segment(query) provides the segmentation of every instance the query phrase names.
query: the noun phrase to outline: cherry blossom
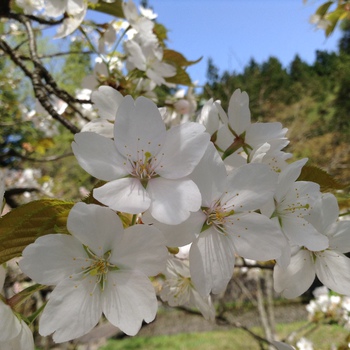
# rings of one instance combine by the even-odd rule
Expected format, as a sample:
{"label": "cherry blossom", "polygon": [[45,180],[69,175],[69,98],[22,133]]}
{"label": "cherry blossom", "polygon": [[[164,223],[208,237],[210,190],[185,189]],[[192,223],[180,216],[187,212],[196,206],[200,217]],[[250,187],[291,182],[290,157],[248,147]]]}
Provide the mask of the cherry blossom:
{"label": "cherry blossom", "polygon": [[110,322],[129,335],[135,335],[140,328],[143,320],[148,323],[154,319],[157,311],[157,302],[154,289],[147,276],[153,276],[164,270],[167,253],[161,233],[153,227],[142,225],[131,226],[124,231],[122,223],[118,216],[108,208],[80,202],[76,204],[69,213],[67,227],[71,235],[63,234],[50,234],[39,238],[32,244],[25,248],[20,266],[25,273],[38,283],[55,286],[39,322],[39,333],[44,336],[54,333],[52,338],[57,342],[63,342],[82,336],[91,330],[98,322],[103,313]]}
{"label": "cherry blossom", "polygon": [[311,250],[322,250],[328,248],[328,238],[316,230],[317,229],[307,220],[315,202],[319,197],[321,193],[318,184],[312,182],[300,181],[296,181],[300,174],[302,168],[308,159],[304,159],[290,164],[279,174],[278,179],[276,192],[273,198],[266,203],[261,209],[264,214],[275,219],[280,225],[283,232],[289,240],[291,245],[295,245],[304,246]]}
{"label": "cherry blossom", "polygon": [[[277,175],[264,164],[247,164],[237,169],[227,176],[225,166],[213,144],[209,144],[205,154],[191,175],[192,179],[197,183],[202,195],[201,210],[192,214],[188,219],[179,225],[171,226],[152,222],[164,235],[168,246],[183,246],[192,242],[189,255],[191,279],[198,292],[203,296],[208,296],[210,292],[217,294],[223,292],[232,276],[236,254],[246,258],[258,260],[266,260],[278,258],[287,243],[278,225],[265,216],[255,212],[268,198],[273,196]],[[146,214],[145,221],[151,223]]]}
{"label": "cherry blossom", "polygon": [[196,123],[185,123],[167,130],[157,107],[153,102],[143,97],[134,100],[129,96],[125,96],[118,109],[114,125],[114,141],[93,133],[85,132],[75,135],[75,141],[72,145],[73,151],[80,165],[88,172],[97,178],[109,182],[103,186],[94,189],[93,194],[97,200],[115,210],[136,214],[149,210],[152,216],[161,222],[169,224],[179,224],[188,218],[191,212],[195,212],[200,208],[201,196],[196,184],[188,177],[202,157],[209,142],[209,135],[205,133],[204,127]]}
{"label": "cherry blossom", "polygon": [[84,132],[94,132],[109,138],[113,138],[113,134],[114,122],[118,108],[122,101],[123,97],[121,93],[111,87],[107,86],[100,86],[97,91],[94,91],[91,96],[91,100],[94,104],[94,108],[97,110],[99,118],[93,120],[84,125],[81,131]]}
{"label": "cherry blossom", "polygon": [[304,246],[293,246],[290,264],[286,267],[276,265],[274,269],[274,283],[276,291],[281,293],[288,298],[293,298],[299,296],[309,288],[314,280],[316,275],[323,284],[334,291],[341,294],[350,295],[350,279],[349,275],[350,265],[350,259],[343,254],[350,251],[350,246],[348,238],[350,233],[350,221],[337,221],[339,213],[336,198],[330,194],[321,196],[314,205],[308,220],[317,230],[321,234],[330,242],[327,247],[319,249],[310,249]]}
{"label": "cherry blossom", "polygon": [[163,283],[160,295],[161,299],[166,302],[171,306],[184,306],[199,309],[205,319],[213,321],[215,318],[215,309],[210,296],[205,297],[201,296],[195,288],[191,280],[190,271],[188,263],[188,260],[182,260],[172,257],[168,257],[166,272],[164,273],[166,278]]}

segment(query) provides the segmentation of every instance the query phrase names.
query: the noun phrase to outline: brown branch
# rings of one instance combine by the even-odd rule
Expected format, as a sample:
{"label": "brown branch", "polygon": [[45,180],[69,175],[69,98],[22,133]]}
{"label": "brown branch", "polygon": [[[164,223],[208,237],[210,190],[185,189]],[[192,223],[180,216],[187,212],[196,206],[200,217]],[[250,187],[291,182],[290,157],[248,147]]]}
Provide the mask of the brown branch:
{"label": "brown branch", "polygon": [[0,47],[4,52],[8,54],[11,59],[24,73],[32,82],[34,92],[36,97],[44,108],[53,118],[57,120],[69,130],[74,134],[79,132],[80,130],[74,125],[69,121],[63,117],[56,111],[47,98],[47,92],[44,86],[43,87],[40,80],[40,76],[38,76],[37,72],[31,72],[19,58],[18,56],[4,40],[0,38]]}
{"label": "brown branch", "polygon": [[[94,52],[92,51],[69,51],[65,52],[59,52],[51,54],[43,55],[38,55],[39,60],[40,59],[53,58],[57,57],[62,56],[73,54],[94,54]],[[19,57],[20,59],[25,61],[27,60],[31,60],[31,58],[27,56],[23,55],[20,55]]]}
{"label": "brown branch", "polygon": [[20,154],[20,153],[14,150],[10,150],[10,151],[0,158],[11,157],[17,157],[22,159],[22,160],[34,162],[38,162],[42,163],[55,161],[68,157],[73,156],[75,155],[71,152],[62,155],[56,156],[51,156],[39,159],[37,158],[28,157]]}
{"label": "brown branch", "polygon": [[23,17],[24,17],[28,20],[32,20],[39,23],[39,24],[52,25],[56,25],[60,24],[64,21],[65,17],[64,16],[58,20],[48,19],[27,14],[18,14],[10,12],[3,12],[5,13],[0,13],[0,17],[6,17],[4,18],[14,19],[23,23]]}

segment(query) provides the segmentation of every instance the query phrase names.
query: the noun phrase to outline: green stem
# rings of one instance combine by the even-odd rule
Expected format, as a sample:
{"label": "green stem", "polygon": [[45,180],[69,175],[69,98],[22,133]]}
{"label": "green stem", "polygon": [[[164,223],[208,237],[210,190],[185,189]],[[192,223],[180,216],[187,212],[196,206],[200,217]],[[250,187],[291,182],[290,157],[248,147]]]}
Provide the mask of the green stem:
{"label": "green stem", "polygon": [[136,224],[137,216],[137,214],[134,214],[132,218],[131,225],[132,226]]}

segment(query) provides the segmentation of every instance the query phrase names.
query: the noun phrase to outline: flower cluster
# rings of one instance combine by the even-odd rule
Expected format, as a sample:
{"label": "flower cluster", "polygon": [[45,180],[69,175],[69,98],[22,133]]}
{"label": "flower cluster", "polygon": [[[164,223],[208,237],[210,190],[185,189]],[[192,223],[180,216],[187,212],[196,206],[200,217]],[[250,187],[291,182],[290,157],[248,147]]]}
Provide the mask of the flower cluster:
{"label": "flower cluster", "polygon": [[[289,163],[285,160],[291,156],[283,151],[288,142],[285,136],[286,130],[278,123],[251,123],[247,93],[236,90],[232,96],[227,114],[223,111],[219,102],[209,101],[195,122],[187,122],[167,128],[160,111],[150,99],[140,97],[135,100],[130,96],[123,97],[111,87],[104,86],[93,94],[96,109],[100,115],[90,130],[76,134],[72,147],[79,164],[90,174],[101,181],[91,192],[96,204],[78,203],[73,206],[67,220],[68,235],[59,233],[42,236],[24,249],[20,267],[35,282],[55,287],[40,319],[39,332],[43,335],[53,334],[55,342],[63,342],[84,335],[98,323],[102,313],[113,324],[129,335],[137,334],[143,320],[151,323],[157,312],[156,292],[148,277],[161,276],[160,298],[172,306],[182,305],[198,308],[209,321],[216,316],[210,295],[223,292],[232,276],[236,257],[264,261],[275,260],[274,277],[275,289],[287,297],[298,296],[308,289],[316,275],[327,286],[337,292],[347,295],[350,285],[349,275],[350,261],[343,253],[350,251],[349,241],[350,221],[337,221],[339,213],[335,197],[330,194],[322,194],[317,183],[297,180],[307,159]],[[175,247],[182,247],[191,245],[187,254],[177,255]]]}
{"label": "flower cluster", "polygon": [[350,300],[349,296],[336,295],[328,290],[328,288],[323,286],[315,289],[313,293],[316,299],[311,300],[306,307],[309,314],[309,320],[313,322],[322,322],[335,323],[344,326],[349,329],[350,327]]}

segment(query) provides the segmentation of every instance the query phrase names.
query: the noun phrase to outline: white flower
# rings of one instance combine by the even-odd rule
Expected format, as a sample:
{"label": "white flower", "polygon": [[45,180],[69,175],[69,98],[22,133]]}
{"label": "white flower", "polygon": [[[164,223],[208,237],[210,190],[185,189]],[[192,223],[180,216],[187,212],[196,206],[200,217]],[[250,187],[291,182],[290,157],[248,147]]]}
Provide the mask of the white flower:
{"label": "white flower", "polygon": [[[14,313],[9,305],[3,302],[0,296],[0,349],[5,350],[34,350],[34,342],[32,332],[24,321],[19,319]],[[0,265],[0,293],[3,288],[3,286],[6,274],[6,271],[3,266]]]}
{"label": "white flower", "polygon": [[213,102],[213,99],[209,99],[203,106],[201,111],[197,119],[197,122],[204,125],[206,128],[207,132],[211,135],[212,135],[218,131],[218,130],[221,125],[219,114],[220,109],[219,111],[217,107],[216,107],[219,101],[217,101]]}
{"label": "white flower", "polygon": [[99,34],[101,35],[98,41],[98,51],[103,54],[107,53],[106,52],[106,45],[108,50],[109,49],[110,49],[117,39],[117,33],[112,23],[109,23],[102,33]]}
{"label": "white flower", "polygon": [[63,234],[50,234],[39,238],[32,244],[25,248],[20,264],[21,270],[38,283],[55,286],[39,322],[39,333],[44,336],[54,333],[53,338],[56,342],[63,342],[82,336],[91,330],[98,322],[103,313],[110,322],[127,334],[136,335],[144,319],[148,324],[154,319],[157,311],[157,302],[153,286],[147,276],[153,276],[164,270],[167,253],[161,234],[157,229],[143,225],[131,226],[124,231],[122,223],[118,216],[108,208],[91,204],[77,203],[68,215],[67,227],[71,235]]}
{"label": "white flower", "polygon": [[128,40],[124,44],[127,56],[126,65],[127,69],[130,71],[136,68],[142,71],[144,71],[148,78],[155,82],[157,85],[166,84],[165,78],[174,76],[176,73],[176,69],[173,65],[163,62],[162,63],[163,54],[163,50],[160,46],[150,45],[142,45],[138,44],[135,40]]}
{"label": "white flower", "polygon": [[[320,196],[319,185],[312,182],[296,181],[300,174],[301,169],[308,159],[304,159],[290,164],[279,174],[276,192],[273,199],[268,202],[261,209],[263,214],[276,220],[280,225],[282,230],[292,245],[304,246],[311,250],[319,251],[328,248],[328,238],[319,232],[313,225],[309,223],[308,218],[311,210],[315,202]],[[284,262],[280,262],[285,266],[288,262],[288,253],[285,251]]]}
{"label": "white flower", "polygon": [[[45,0],[45,12],[48,16],[57,17],[64,14],[66,12],[70,14],[77,14],[83,12],[86,7],[86,1],[84,0]],[[93,2],[95,1],[91,1],[89,2]]]}
{"label": "white flower", "polygon": [[144,97],[140,97],[135,101],[129,96],[125,96],[118,109],[114,125],[114,141],[96,134],[86,132],[75,135],[75,141],[72,145],[73,151],[80,165],[89,173],[99,179],[109,182],[101,187],[94,189],[93,195],[99,201],[115,210],[136,214],[143,212],[149,209],[152,216],[159,221],[169,224],[179,224],[188,218],[191,212],[195,212],[200,208],[201,196],[196,184],[188,177],[202,157],[209,142],[209,135],[205,133],[204,127],[196,123],[186,123],[167,130],[158,109],[154,103]]}
{"label": "white flower", "polygon": [[310,23],[315,25],[316,27],[316,29],[321,29],[325,30],[330,26],[332,22],[324,18],[317,14],[313,14],[312,16],[311,14],[309,21]]}
{"label": "white flower", "polygon": [[177,226],[168,226],[154,223],[161,231],[165,235],[168,246],[181,246],[192,242],[189,256],[191,277],[195,287],[201,295],[206,296],[211,292],[217,294],[225,290],[227,284],[232,277],[236,254],[246,258],[258,260],[269,260],[279,257],[286,242],[285,238],[277,225],[265,216],[254,212],[273,194],[277,175],[264,164],[247,164],[237,169],[227,176],[225,166],[216,150],[213,144],[209,144],[205,154],[191,176],[197,184],[202,194],[202,201],[201,210],[192,214],[189,219]]}
{"label": "white flower", "polygon": [[187,259],[186,261],[170,257],[169,256],[165,273],[166,279],[163,284],[160,294],[161,299],[167,302],[171,306],[185,306],[199,309],[205,319],[213,321],[215,318],[215,309],[211,301],[211,297],[209,296],[205,297],[201,296],[195,288],[191,280],[190,272]]}
{"label": "white flower", "polygon": [[33,14],[34,12],[42,10],[44,6],[44,0],[16,0],[16,5],[22,8],[26,14]]}
{"label": "white flower", "polygon": [[251,123],[251,116],[249,108],[249,99],[248,94],[237,89],[232,95],[229,102],[228,115],[224,112],[220,104],[216,104],[223,126],[219,128],[215,142],[218,147],[223,151],[223,159],[225,159],[225,164],[231,167],[238,167],[244,162],[251,162],[251,158],[258,148],[267,143],[271,146],[267,148],[266,147],[264,157],[261,153],[259,162],[265,163],[269,163],[268,155],[273,152],[275,157],[280,153],[275,153],[284,148],[289,142],[285,137],[287,129],[282,127],[281,123]]}
{"label": "white flower", "polygon": [[122,94],[118,91],[109,86],[99,86],[98,91],[94,91],[91,96],[91,100],[94,104],[94,108],[98,111],[99,118],[95,119],[84,125],[81,131],[84,132],[94,132],[109,138],[113,138],[113,134],[114,122],[116,115],[116,113],[123,98]]}
{"label": "white flower", "polygon": [[303,337],[297,342],[297,344],[296,345],[298,349],[299,350],[313,350],[313,343],[309,340]]}
{"label": "white flower", "polygon": [[158,15],[155,13],[154,13],[152,9],[145,8],[141,6],[140,7],[140,13],[145,17],[151,20],[156,19]]}
{"label": "white flower", "polygon": [[57,30],[57,35],[56,33],[55,38],[62,38],[67,36],[73,33],[80,25],[83,21],[85,17],[87,10],[87,5],[88,4],[84,3],[85,6],[81,12],[69,14],[63,21],[63,23],[59,26]]}
{"label": "white flower", "polygon": [[82,84],[83,88],[89,89],[90,90],[94,90],[105,81],[106,81],[109,74],[108,69],[106,63],[102,61],[103,60],[99,57],[95,58],[95,63],[92,76],[91,74],[83,78]]}
{"label": "white flower", "polygon": [[282,293],[286,298],[293,298],[305,292],[311,285],[316,275],[323,284],[330,289],[340,294],[350,295],[350,259],[343,254],[350,251],[349,237],[350,233],[350,222],[342,221],[337,221],[339,211],[336,198],[332,194],[322,195],[314,205],[314,207],[308,219],[329,242],[325,248],[318,249],[309,249],[306,247],[293,247],[291,260],[289,265],[285,268],[276,265],[274,271],[275,290]]}
{"label": "white flower", "polygon": [[[79,27],[85,17],[87,9],[87,0],[45,0],[45,15],[52,17],[58,17],[65,14],[65,17],[62,24],[57,31],[56,38],[62,38],[70,34]],[[90,2],[95,3],[98,1],[96,0],[90,0]]]}
{"label": "white flower", "polygon": [[136,35],[133,37],[137,37],[140,43],[147,45],[154,45],[158,43],[158,40],[156,36],[153,32],[154,22],[145,16],[143,15],[140,16],[136,7],[132,0],[127,1],[122,3],[123,11],[126,19],[132,27],[136,32]]}
{"label": "white flower", "polygon": [[225,289],[232,276],[236,254],[245,258],[257,260],[268,260],[278,258],[281,254],[286,241],[278,226],[265,216],[254,212],[274,194],[277,177],[265,164],[248,164],[236,169],[227,176],[224,170],[224,165],[214,147],[210,145],[205,155],[191,176],[197,184],[202,194],[202,230],[197,232],[197,237],[192,244],[190,252],[190,268],[192,279],[198,291],[203,295],[208,295],[211,291],[215,294],[220,293]]}

